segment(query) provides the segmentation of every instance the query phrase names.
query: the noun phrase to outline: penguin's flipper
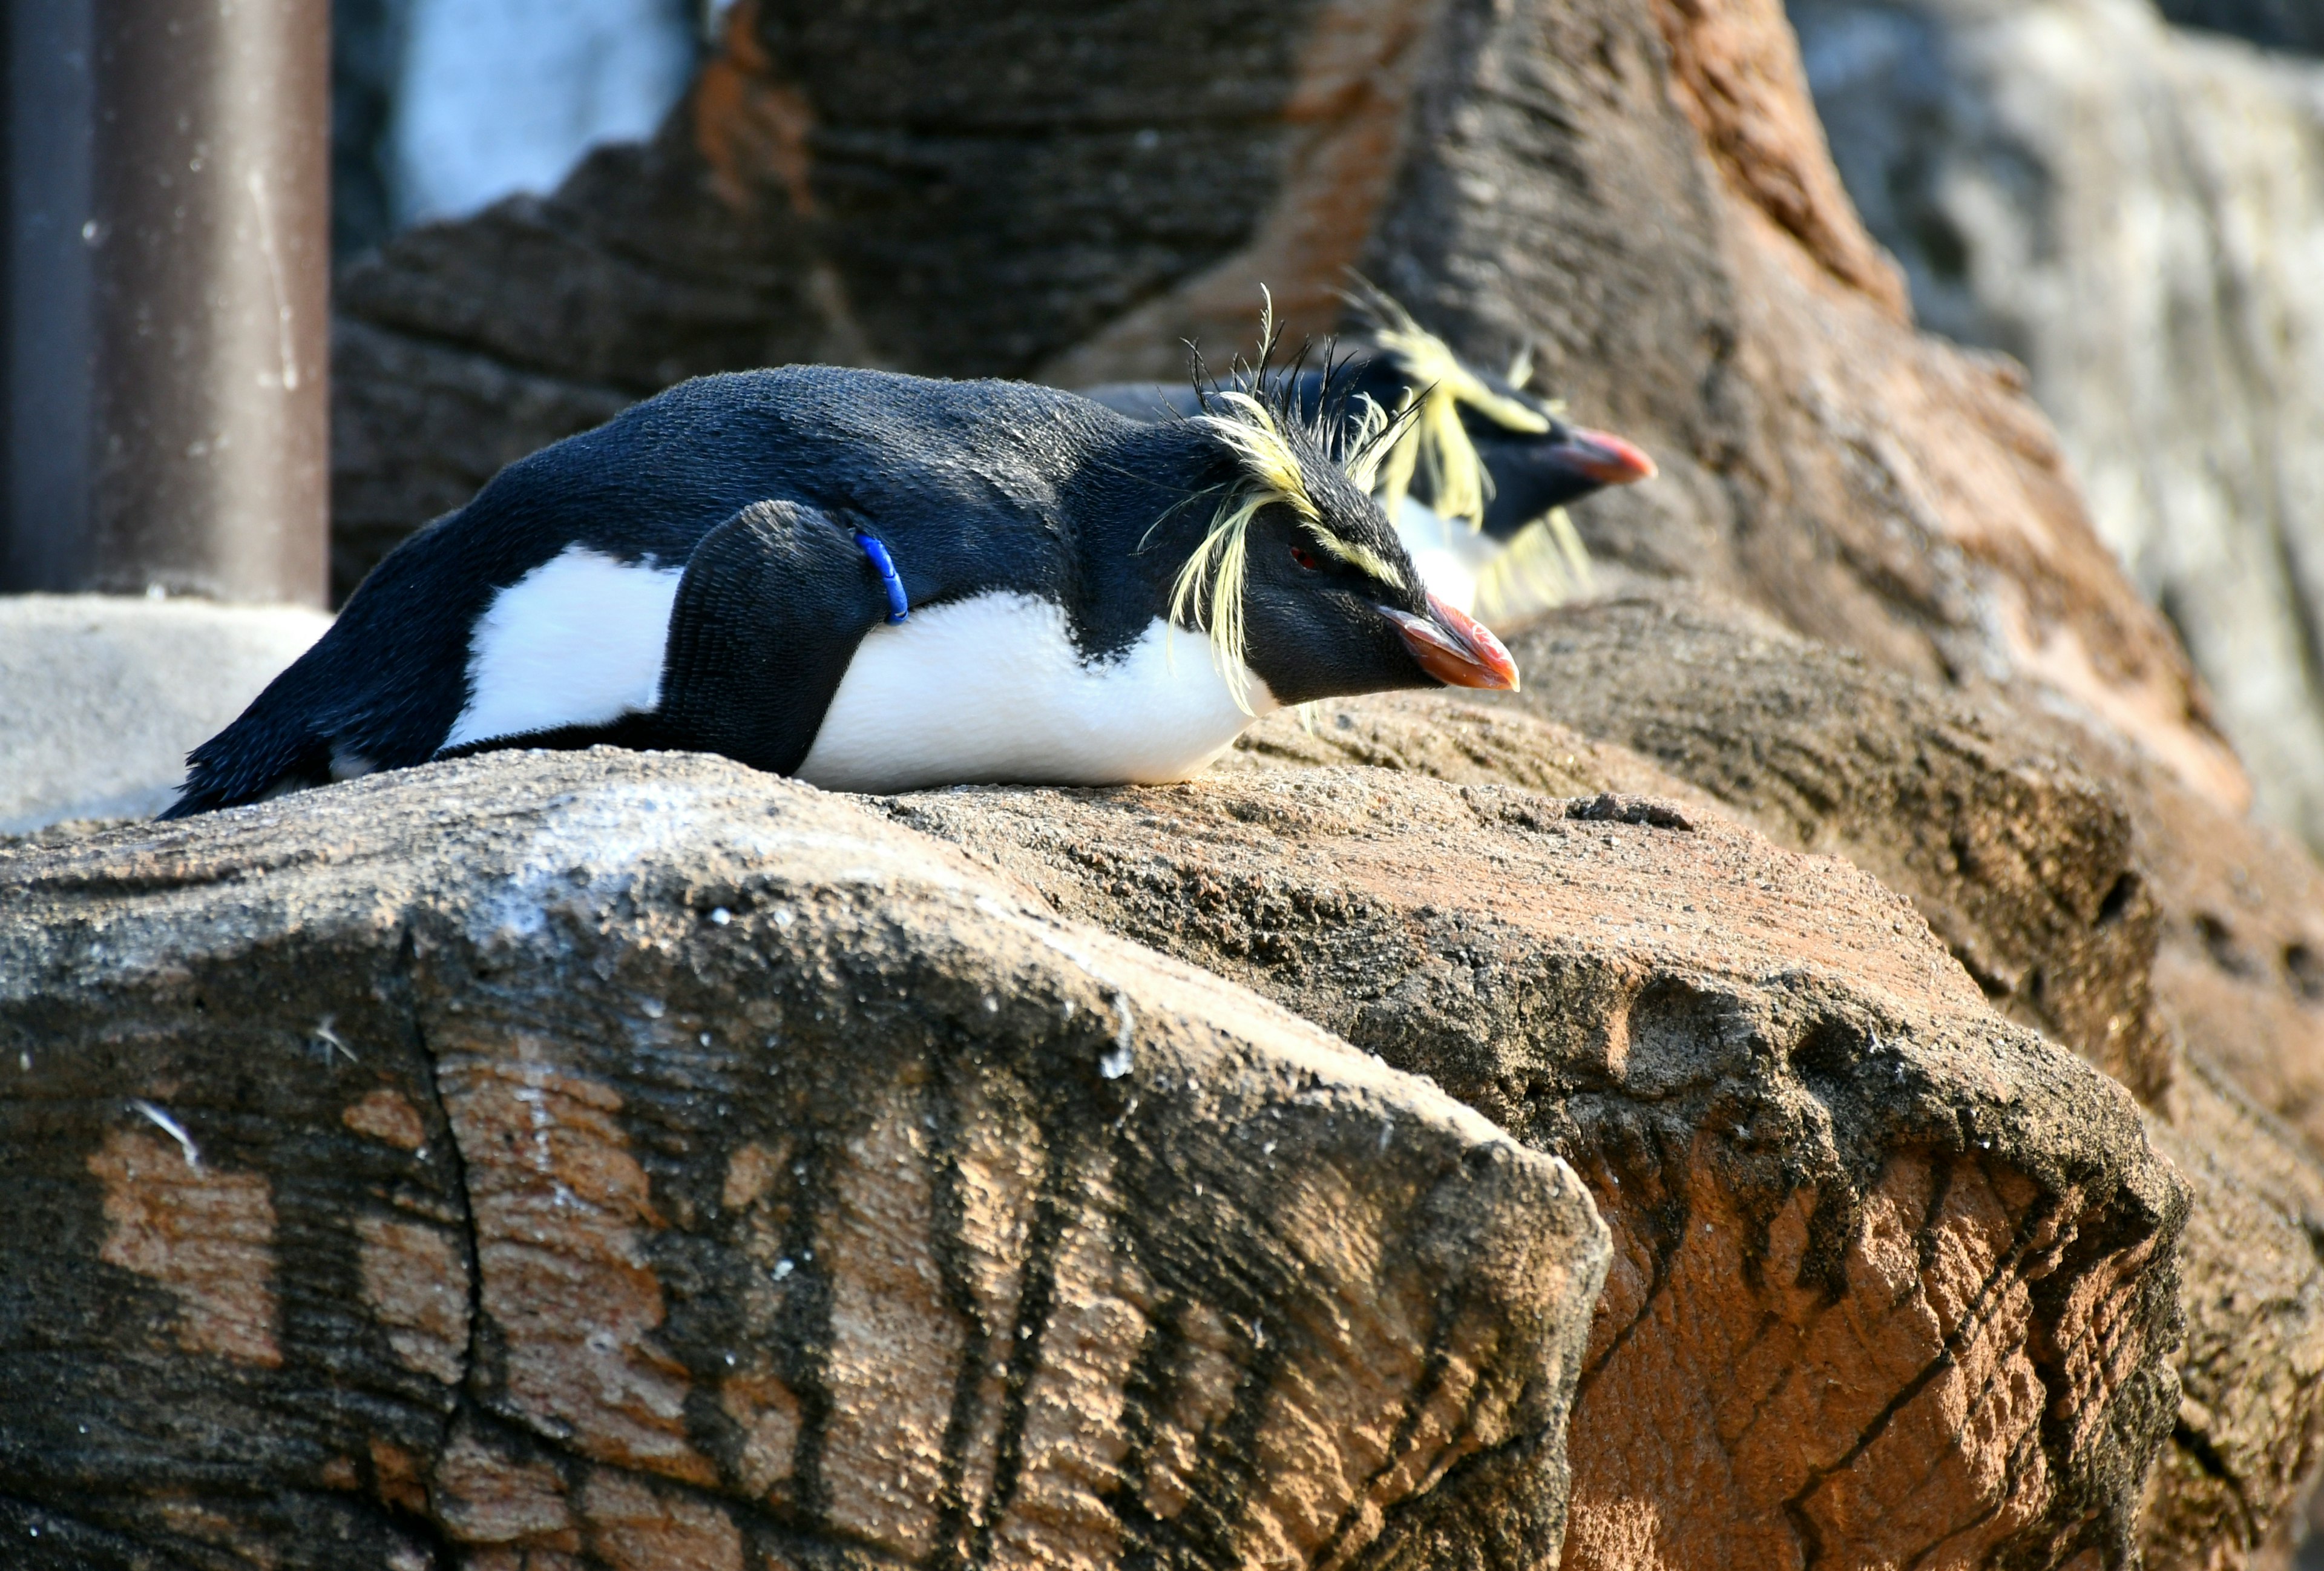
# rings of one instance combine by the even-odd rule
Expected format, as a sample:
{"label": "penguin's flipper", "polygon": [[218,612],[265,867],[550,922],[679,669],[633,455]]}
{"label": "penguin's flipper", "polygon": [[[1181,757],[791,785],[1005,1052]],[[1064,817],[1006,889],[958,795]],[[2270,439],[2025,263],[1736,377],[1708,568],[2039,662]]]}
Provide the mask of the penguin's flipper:
{"label": "penguin's flipper", "polygon": [[811,506],[788,501],[753,504],[706,535],[689,559],[671,612],[658,717],[662,746],[719,753],[761,770],[789,775],[806,757],[860,642],[889,612],[882,580],[848,525]]}

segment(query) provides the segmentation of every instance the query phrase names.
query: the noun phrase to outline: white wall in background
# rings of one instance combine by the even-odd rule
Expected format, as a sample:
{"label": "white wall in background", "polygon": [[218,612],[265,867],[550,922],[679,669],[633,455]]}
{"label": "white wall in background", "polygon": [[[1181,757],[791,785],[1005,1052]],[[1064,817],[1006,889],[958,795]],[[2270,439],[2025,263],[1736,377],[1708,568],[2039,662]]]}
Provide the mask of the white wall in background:
{"label": "white wall in background", "polygon": [[398,225],[467,214],[512,192],[551,190],[590,146],[604,141],[641,139],[653,132],[686,86],[696,60],[696,10],[683,0],[405,0],[402,42],[391,132],[393,202]]}

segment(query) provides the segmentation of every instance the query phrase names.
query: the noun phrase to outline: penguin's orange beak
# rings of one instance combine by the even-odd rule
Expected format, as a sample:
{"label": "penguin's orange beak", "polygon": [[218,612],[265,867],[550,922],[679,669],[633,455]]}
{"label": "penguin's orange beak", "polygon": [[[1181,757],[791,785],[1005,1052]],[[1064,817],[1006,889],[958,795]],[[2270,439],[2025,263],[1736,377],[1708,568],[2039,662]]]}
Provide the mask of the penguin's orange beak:
{"label": "penguin's orange beak", "polygon": [[1652,457],[1626,439],[1607,432],[1573,428],[1554,451],[1554,456],[1570,469],[1604,486],[1621,485],[1656,476],[1658,470]]}
{"label": "penguin's orange beak", "polygon": [[1433,594],[1429,597],[1431,616],[1422,617],[1385,606],[1378,608],[1396,624],[1409,650],[1426,673],[1451,687],[1517,691],[1520,675],[1507,650],[1490,631]]}

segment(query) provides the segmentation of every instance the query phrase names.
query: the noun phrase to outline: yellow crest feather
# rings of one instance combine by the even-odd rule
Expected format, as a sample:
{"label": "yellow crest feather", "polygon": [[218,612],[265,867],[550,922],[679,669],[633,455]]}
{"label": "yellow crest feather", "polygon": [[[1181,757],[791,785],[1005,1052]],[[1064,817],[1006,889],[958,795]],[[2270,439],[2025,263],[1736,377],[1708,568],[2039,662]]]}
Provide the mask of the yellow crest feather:
{"label": "yellow crest feather", "polygon": [[1485,506],[1492,493],[1492,482],[1459,417],[1462,407],[1472,408],[1506,430],[1544,435],[1551,429],[1549,419],[1526,402],[1494,390],[1461,361],[1443,340],[1424,329],[1400,304],[1376,287],[1359,280],[1359,291],[1347,299],[1371,321],[1375,341],[1413,385],[1397,413],[1406,418],[1406,428],[1379,468],[1375,491],[1392,518],[1419,472],[1426,475],[1437,513],[1467,521],[1472,530],[1481,529]]}
{"label": "yellow crest feather", "polygon": [[1593,587],[1590,556],[1564,509],[1557,507],[1520,531],[1484,568],[1477,578],[1474,605],[1478,617],[1490,626],[1501,626],[1590,591]]}
{"label": "yellow crest feather", "polygon": [[[1242,390],[1226,389],[1209,394],[1210,411],[1194,419],[1220,439],[1237,458],[1240,476],[1222,498],[1204,536],[1174,581],[1169,609],[1172,621],[1208,630],[1213,661],[1240,708],[1250,714],[1243,601],[1248,568],[1248,532],[1252,521],[1269,505],[1287,506],[1325,551],[1382,581],[1402,588],[1405,577],[1392,563],[1360,542],[1344,541],[1329,530],[1310,492],[1301,459],[1289,443],[1275,411],[1264,400]],[[1371,493],[1381,457],[1379,439],[1392,418],[1370,398],[1354,437],[1341,444],[1342,467],[1360,490]],[[1259,383],[1276,337],[1270,297],[1262,314]]]}

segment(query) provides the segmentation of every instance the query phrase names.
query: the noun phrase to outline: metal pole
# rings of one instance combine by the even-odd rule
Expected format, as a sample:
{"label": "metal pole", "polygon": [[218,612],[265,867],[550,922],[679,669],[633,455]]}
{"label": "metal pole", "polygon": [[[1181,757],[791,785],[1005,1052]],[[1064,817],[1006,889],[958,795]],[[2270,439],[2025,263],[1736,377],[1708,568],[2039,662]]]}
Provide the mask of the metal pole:
{"label": "metal pole", "polygon": [[8,0],[7,194],[5,530],[0,530],[0,589],[193,592],[229,600],[324,601],[327,528],[328,35],[327,0]]}

